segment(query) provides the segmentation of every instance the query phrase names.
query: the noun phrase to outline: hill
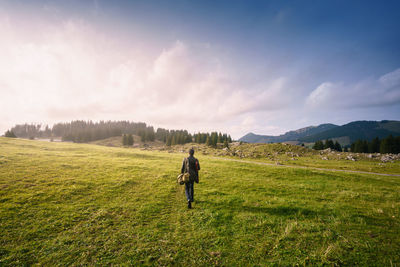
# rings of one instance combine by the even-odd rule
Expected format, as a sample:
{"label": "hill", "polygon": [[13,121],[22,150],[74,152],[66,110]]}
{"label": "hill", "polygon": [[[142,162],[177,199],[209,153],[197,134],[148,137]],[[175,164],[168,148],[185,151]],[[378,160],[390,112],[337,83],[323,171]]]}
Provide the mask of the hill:
{"label": "hill", "polygon": [[331,139],[338,142],[343,146],[349,145],[359,139],[364,140],[371,140],[376,137],[385,138],[391,134],[394,136],[400,136],[400,121],[394,121],[384,120],[382,121],[356,121],[340,126],[332,124],[322,124],[318,126],[312,126],[303,128],[293,131],[289,131],[282,135],[276,136],[258,135],[250,133],[240,138],[239,141],[242,141],[250,143],[275,143],[293,141],[297,141],[297,143],[312,143],[321,140]]}
{"label": "hill", "polygon": [[[263,165],[198,154],[201,165],[200,184],[195,184],[195,201],[193,210],[186,209],[183,187],[176,184],[175,180],[180,168],[183,154],[81,144],[0,138],[0,244],[0,265],[178,265],[211,266],[264,265],[357,265],[394,266],[400,264],[400,195],[400,183],[398,177],[377,176],[372,174],[349,173]],[[290,145],[267,145],[271,148],[292,150]],[[262,145],[254,147],[265,150]]]}
{"label": "hill", "polygon": [[[380,122],[376,121],[356,121],[312,135],[300,138],[299,141],[304,142],[314,142],[320,140],[342,138],[347,138],[349,143],[348,144],[352,143],[359,139],[364,140],[371,140],[376,137],[385,138],[391,134],[394,136],[400,136],[400,121],[391,121],[385,120]],[[342,142],[342,144],[347,145]]]}
{"label": "hill", "polygon": [[303,128],[297,130],[289,131],[282,135],[277,136],[259,135],[252,133],[250,133],[240,138],[239,141],[250,143],[276,143],[290,141],[296,141],[301,138],[320,133],[327,130],[332,129],[337,127],[337,125],[331,124],[322,124],[317,126],[311,126]]}

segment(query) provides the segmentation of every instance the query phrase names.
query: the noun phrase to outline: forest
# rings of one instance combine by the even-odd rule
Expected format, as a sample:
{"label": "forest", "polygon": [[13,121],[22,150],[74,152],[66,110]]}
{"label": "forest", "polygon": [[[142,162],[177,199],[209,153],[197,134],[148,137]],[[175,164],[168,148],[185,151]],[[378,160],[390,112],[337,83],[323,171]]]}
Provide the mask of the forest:
{"label": "forest", "polygon": [[90,121],[76,120],[76,121],[57,123],[50,127],[48,125],[36,124],[20,124],[13,127],[5,133],[5,137],[15,137],[33,139],[37,138],[46,139],[61,138],[62,141],[68,141],[78,143],[84,143],[108,138],[118,136],[123,136],[123,145],[129,145],[133,144],[133,140],[128,140],[130,135],[139,135],[142,142],[152,142],[157,140],[163,142],[168,146],[172,145],[189,143],[194,142],[199,143],[204,143],[210,146],[216,146],[217,143],[232,143],[232,137],[225,133],[216,132],[206,133],[208,132],[192,134],[185,130],[172,130],[159,128],[155,131],[153,126],[150,126],[143,122],[117,121],[102,121],[96,122]]}
{"label": "forest", "polygon": [[320,140],[315,142],[312,148],[316,150],[321,150],[329,148],[333,150],[340,151],[348,152],[348,151],[356,153],[380,153],[384,154],[389,153],[395,154],[400,153],[400,136],[394,137],[390,134],[388,137],[380,139],[379,137],[376,137],[370,141],[366,140],[362,140],[360,139],[354,142],[349,147],[345,146],[343,150],[341,146],[336,140],[335,144],[332,140],[328,139],[324,142]]}

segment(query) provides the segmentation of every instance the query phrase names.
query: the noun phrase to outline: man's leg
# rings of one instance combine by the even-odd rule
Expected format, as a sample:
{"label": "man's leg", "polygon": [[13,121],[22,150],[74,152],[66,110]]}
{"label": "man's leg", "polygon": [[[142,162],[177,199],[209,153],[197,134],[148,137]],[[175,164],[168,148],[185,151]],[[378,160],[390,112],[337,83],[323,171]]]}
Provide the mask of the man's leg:
{"label": "man's leg", "polygon": [[190,201],[193,202],[194,200],[194,182],[189,183],[191,184],[190,188],[191,186],[191,195],[190,193],[191,198]]}
{"label": "man's leg", "polygon": [[186,183],[185,184],[185,194],[188,202],[189,201],[191,200],[191,188],[190,184],[192,183],[188,182]]}
{"label": "man's leg", "polygon": [[185,192],[188,202],[188,208],[190,209],[192,208],[191,203],[191,202],[193,198],[193,183],[191,182],[189,182],[185,184]]}

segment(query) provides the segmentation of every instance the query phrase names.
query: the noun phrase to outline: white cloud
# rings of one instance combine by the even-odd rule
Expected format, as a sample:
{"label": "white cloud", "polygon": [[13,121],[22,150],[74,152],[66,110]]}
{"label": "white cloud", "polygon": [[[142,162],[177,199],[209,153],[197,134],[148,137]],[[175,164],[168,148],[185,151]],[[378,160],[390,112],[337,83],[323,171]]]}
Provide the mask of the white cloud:
{"label": "white cloud", "polygon": [[313,91],[309,95],[306,100],[306,106],[313,108],[318,108],[322,107],[329,108],[334,108],[338,107],[343,108],[356,108],[361,107],[365,108],[375,106],[385,106],[389,105],[400,104],[400,68],[384,75],[377,79],[367,79],[351,84],[325,82],[320,85]]}
{"label": "white cloud", "polygon": [[222,61],[216,54],[211,45],[200,45],[177,41],[156,55],[143,50],[138,51],[133,44],[129,47],[125,47],[109,40],[81,21],[68,21],[59,25],[45,26],[40,33],[27,32],[26,28],[18,28],[8,21],[2,21],[0,25],[1,34],[0,41],[0,102],[1,110],[0,119],[3,123],[0,127],[2,131],[16,123],[31,122],[53,122],[77,119],[127,119],[135,121],[143,121],[159,126],[173,128],[184,128],[194,131],[217,129],[223,129],[230,132],[232,122],[237,116],[253,112],[277,110],[286,106],[292,100],[285,95],[286,78],[268,79],[256,84],[242,82],[240,72]]}

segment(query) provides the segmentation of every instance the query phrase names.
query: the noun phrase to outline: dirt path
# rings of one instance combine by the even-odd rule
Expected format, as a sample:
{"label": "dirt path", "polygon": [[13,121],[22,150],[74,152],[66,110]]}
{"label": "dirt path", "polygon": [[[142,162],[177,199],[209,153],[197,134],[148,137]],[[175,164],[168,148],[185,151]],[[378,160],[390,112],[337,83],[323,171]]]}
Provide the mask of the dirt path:
{"label": "dirt path", "polygon": [[222,160],[238,162],[242,163],[246,163],[262,165],[273,166],[278,167],[295,168],[308,169],[312,170],[327,171],[340,172],[351,173],[368,174],[372,175],[389,176],[400,177],[400,174],[390,174],[380,173],[361,171],[350,170],[332,169],[325,168],[311,167],[304,166],[286,165],[278,165],[271,163],[260,162],[245,160],[233,159],[229,158],[217,157],[213,157],[213,158]]}

